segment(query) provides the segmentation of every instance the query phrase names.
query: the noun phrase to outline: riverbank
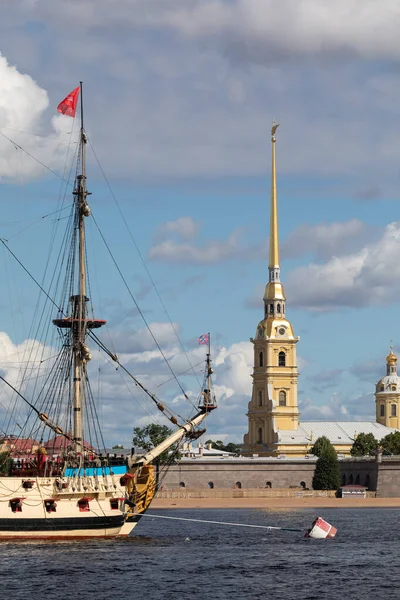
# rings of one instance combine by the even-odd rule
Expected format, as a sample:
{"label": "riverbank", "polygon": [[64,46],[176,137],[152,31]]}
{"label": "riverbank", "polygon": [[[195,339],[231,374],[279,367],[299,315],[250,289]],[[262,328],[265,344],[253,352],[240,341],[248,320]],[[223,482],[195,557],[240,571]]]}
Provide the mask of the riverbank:
{"label": "riverbank", "polygon": [[345,498],[319,497],[294,497],[284,498],[280,497],[260,498],[172,498],[155,498],[151,505],[151,509],[194,509],[219,508],[223,509],[242,508],[254,508],[272,510],[281,510],[311,508],[390,508],[400,507],[400,498]]}

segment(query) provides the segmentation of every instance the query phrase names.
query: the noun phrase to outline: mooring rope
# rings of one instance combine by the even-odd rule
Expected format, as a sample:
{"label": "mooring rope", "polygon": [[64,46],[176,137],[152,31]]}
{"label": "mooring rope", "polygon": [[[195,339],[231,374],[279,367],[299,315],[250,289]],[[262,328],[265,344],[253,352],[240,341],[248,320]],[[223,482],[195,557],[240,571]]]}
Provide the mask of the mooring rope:
{"label": "mooring rope", "polygon": [[251,524],[242,523],[226,522],[188,518],[167,516],[161,515],[157,515],[145,513],[140,515],[140,517],[146,516],[144,517],[160,518],[174,520],[193,522],[212,524],[234,526],[241,527],[245,527],[258,528],[270,530],[278,530],[296,532],[304,532],[304,529],[282,527]]}

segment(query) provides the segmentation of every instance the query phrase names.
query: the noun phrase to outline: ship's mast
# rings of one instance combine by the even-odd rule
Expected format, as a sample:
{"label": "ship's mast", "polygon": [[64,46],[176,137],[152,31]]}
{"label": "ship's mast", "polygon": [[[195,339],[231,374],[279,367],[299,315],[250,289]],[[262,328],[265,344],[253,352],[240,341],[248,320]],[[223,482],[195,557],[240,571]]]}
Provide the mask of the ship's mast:
{"label": "ship's mast", "polygon": [[84,370],[86,348],[85,342],[86,334],[87,312],[85,254],[85,233],[84,218],[90,215],[90,210],[87,204],[87,199],[85,158],[85,149],[87,141],[83,123],[83,105],[82,82],[80,82],[81,123],[80,136],[81,174],[77,176],[75,191],[74,189],[76,218],[79,234],[78,263],[78,294],[73,297],[73,351],[74,373],[73,385],[74,393],[73,399],[74,421],[74,433],[75,451],[79,453],[82,449],[83,439],[84,380],[85,375]]}

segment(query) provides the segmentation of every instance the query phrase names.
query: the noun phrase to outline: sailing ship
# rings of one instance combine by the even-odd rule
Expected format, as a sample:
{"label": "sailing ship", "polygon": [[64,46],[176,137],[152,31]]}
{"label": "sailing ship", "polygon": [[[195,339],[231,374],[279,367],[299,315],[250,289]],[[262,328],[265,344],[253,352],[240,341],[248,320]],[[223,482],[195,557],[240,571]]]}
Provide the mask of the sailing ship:
{"label": "sailing ship", "polygon": [[[65,274],[56,273],[52,278],[53,287],[49,292],[42,288],[40,293],[53,313],[54,334],[51,349],[57,348],[52,357],[42,357],[43,373],[37,367],[34,386],[23,378],[18,388],[0,375],[5,387],[12,389],[13,401],[27,406],[26,420],[18,436],[11,436],[4,432],[2,448],[18,448],[17,458],[8,458],[0,464],[0,539],[80,538],[122,536],[129,535],[151,503],[158,486],[157,458],[168,450],[175,449],[186,439],[196,439],[205,432],[200,426],[209,413],[217,406],[212,392],[210,342],[207,335],[208,348],[204,383],[194,417],[186,420],[176,415],[138,380],[122,363],[116,353],[109,350],[96,333],[107,321],[95,318],[89,297],[85,227],[85,220],[90,217],[86,171],[86,153],[87,137],[83,124],[82,83],[64,102],[65,110],[60,111],[73,117],[80,92],[81,122],[77,166],[70,217],[63,238],[63,250],[59,261]],[[88,365],[92,357],[92,343],[119,367],[174,426],[175,431],[160,444],[143,454],[131,453],[127,460],[119,459],[120,464],[111,464],[105,449],[93,394],[90,384]],[[33,344],[43,352],[44,345]],[[44,310],[37,319],[43,321]],[[60,297],[55,299],[56,288]],[[23,437],[24,431],[31,434]]]}

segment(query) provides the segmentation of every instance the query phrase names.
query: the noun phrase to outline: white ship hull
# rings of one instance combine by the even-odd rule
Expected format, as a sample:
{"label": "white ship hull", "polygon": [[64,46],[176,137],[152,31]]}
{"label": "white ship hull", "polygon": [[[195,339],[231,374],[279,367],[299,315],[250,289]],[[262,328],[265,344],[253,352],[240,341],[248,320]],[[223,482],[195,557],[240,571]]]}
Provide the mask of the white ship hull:
{"label": "white ship hull", "polygon": [[140,515],[135,515],[127,523],[125,503],[126,488],[120,484],[119,477],[107,476],[96,476],[66,478],[46,477],[0,477],[0,539],[61,539],[128,536],[140,519]]}

